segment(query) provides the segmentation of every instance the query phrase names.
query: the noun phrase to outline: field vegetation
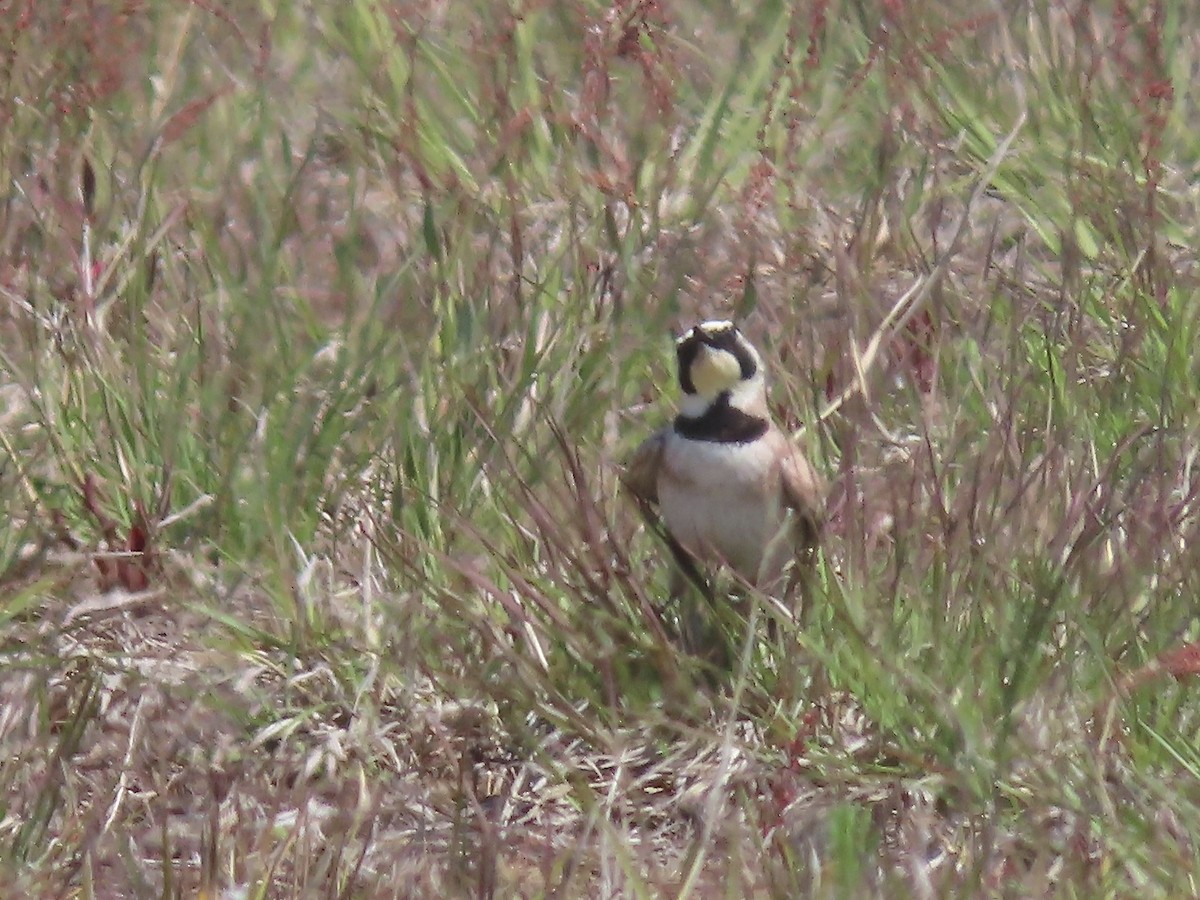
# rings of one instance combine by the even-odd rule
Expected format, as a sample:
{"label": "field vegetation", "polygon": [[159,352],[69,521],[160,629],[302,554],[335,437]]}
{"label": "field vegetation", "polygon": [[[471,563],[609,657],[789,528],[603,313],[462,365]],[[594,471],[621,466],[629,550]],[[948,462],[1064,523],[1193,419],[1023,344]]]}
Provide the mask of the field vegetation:
{"label": "field vegetation", "polygon": [[[694,0],[9,0],[0,6],[0,776],[0,895],[7,897],[1179,897],[1200,894],[1199,550],[1200,322],[1200,6],[1180,0],[811,0],[801,3]],[[662,545],[617,487],[621,459],[673,413],[672,333],[700,319],[735,317],[770,362],[772,407],[830,482],[827,532],[812,603],[768,635],[764,603],[730,627],[741,653],[732,671],[715,677],[674,643]]]}

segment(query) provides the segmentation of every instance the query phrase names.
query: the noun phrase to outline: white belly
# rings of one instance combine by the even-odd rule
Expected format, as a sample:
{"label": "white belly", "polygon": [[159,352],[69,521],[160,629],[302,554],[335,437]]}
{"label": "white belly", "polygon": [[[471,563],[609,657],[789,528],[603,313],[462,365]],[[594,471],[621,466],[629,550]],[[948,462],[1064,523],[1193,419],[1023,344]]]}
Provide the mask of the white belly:
{"label": "white belly", "polygon": [[[777,482],[771,476],[774,462],[769,450],[759,443],[731,444],[691,441],[673,436],[668,442],[658,486],[661,511],[671,535],[696,557],[707,561],[728,563],[749,581],[760,584],[777,574],[790,550],[790,542],[779,539],[784,519]],[[764,548],[779,548],[764,565]]]}

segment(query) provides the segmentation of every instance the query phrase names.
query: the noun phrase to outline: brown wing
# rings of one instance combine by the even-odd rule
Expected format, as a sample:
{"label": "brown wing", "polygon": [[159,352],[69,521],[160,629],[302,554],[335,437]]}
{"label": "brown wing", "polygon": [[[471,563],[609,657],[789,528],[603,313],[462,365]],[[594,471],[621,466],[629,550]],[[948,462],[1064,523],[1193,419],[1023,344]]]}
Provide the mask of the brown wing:
{"label": "brown wing", "polygon": [[688,583],[694,585],[707,600],[712,601],[712,595],[703,575],[690,553],[672,536],[655,508],[658,504],[658,478],[668,437],[671,433],[671,427],[667,426],[649,437],[639,446],[625,466],[620,477],[623,487],[632,495],[649,530],[657,534],[665,542],[676,565],[676,571],[672,578],[671,595],[676,598],[681,595]]}
{"label": "brown wing", "polygon": [[669,429],[662,429],[649,437],[640,445],[626,464],[620,478],[622,484],[640,503],[658,504],[658,478]]}
{"label": "brown wing", "polygon": [[797,515],[796,527],[800,550],[811,551],[817,547],[824,521],[825,493],[824,483],[798,448],[783,433],[777,433],[777,439],[780,443],[779,464],[780,483],[785,506],[791,508]]}

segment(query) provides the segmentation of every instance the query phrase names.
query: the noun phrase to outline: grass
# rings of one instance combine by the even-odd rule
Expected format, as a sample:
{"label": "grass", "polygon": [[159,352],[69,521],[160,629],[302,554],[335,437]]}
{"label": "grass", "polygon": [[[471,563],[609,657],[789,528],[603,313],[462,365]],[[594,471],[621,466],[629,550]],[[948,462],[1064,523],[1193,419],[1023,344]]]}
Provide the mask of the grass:
{"label": "grass", "polygon": [[[1196,512],[1200,313],[1196,293],[1196,13],[1186,4],[1047,0],[985,7],[948,1],[728,5],[704,3],[151,3],[19,3],[3,25],[0,102],[0,499],[8,513],[0,527],[0,881],[6,896],[1178,896],[1199,893],[1200,821]],[[773,406],[830,482],[829,525],[816,599],[802,620],[744,649],[731,682],[719,688],[664,635],[662,550],[616,487],[620,460],[671,414],[670,334],[695,319],[736,316],[770,361]]]}

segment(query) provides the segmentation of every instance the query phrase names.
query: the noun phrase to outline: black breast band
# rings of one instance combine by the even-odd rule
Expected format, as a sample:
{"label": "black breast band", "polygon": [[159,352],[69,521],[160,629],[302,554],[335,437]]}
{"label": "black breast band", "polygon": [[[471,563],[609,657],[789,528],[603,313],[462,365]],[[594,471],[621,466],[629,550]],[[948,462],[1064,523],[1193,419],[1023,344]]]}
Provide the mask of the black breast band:
{"label": "black breast band", "polygon": [[767,419],[750,415],[730,404],[730,392],[723,392],[706,412],[699,417],[677,416],[674,422],[674,430],[679,436],[692,440],[720,443],[746,443],[762,437],[768,429]]}

